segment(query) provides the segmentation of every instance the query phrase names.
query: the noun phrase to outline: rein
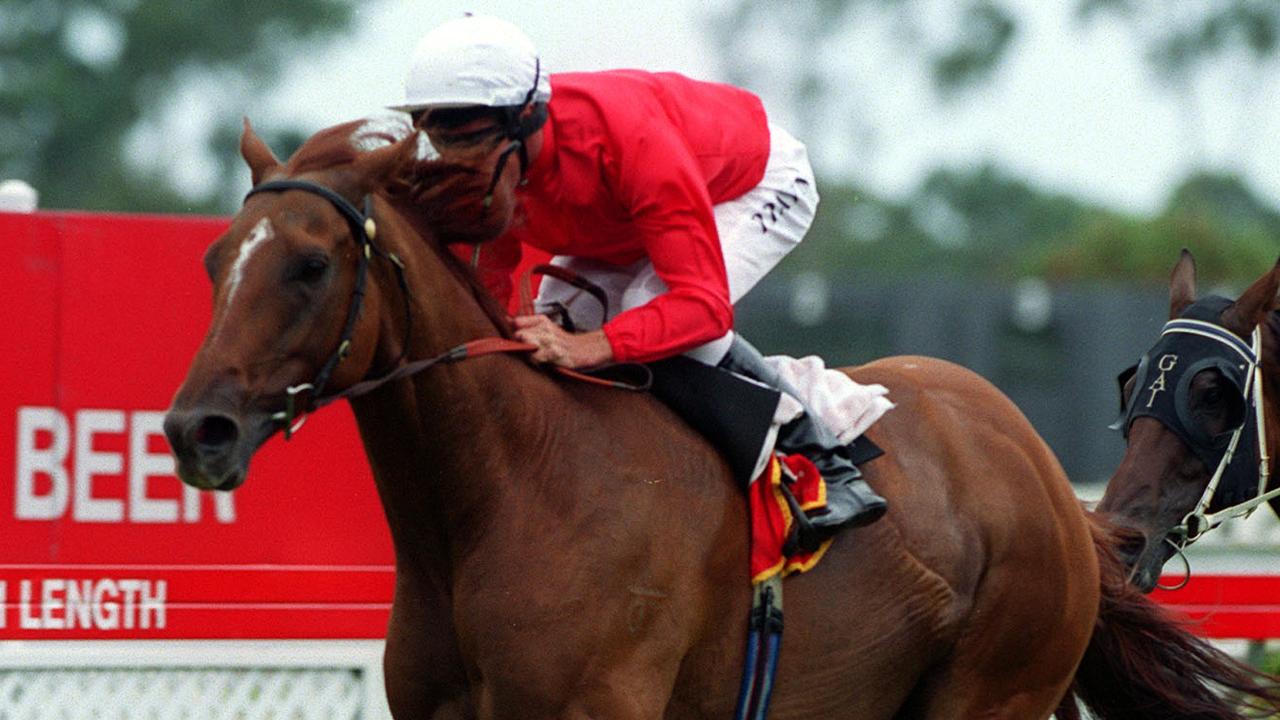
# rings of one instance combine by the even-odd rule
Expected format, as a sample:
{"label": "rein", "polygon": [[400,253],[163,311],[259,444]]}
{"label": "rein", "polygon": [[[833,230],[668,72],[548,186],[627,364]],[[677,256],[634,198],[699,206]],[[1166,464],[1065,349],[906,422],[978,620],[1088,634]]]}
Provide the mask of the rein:
{"label": "rein", "polygon": [[[304,425],[307,415],[335,401],[364,395],[388,383],[405,378],[437,365],[457,362],[470,358],[501,353],[530,353],[537,349],[535,345],[501,337],[485,337],[453,347],[433,357],[401,364],[408,349],[412,324],[412,304],[403,261],[397,256],[376,246],[377,227],[372,215],[372,195],[363,198],[363,212],[339,194],[319,184],[300,180],[279,180],[258,184],[247,193],[246,199],[258,193],[300,190],[324,198],[347,220],[353,238],[359,247],[356,282],[338,345],[312,381],[288,387],[286,391],[285,408],[270,417],[282,426],[285,439],[289,440]],[[392,264],[405,302],[406,328],[400,356],[395,362],[398,366],[375,378],[362,381],[336,393],[324,395],[324,390],[338,364],[349,355],[352,335],[365,296],[370,262],[374,255],[387,259]],[[557,373],[570,378],[606,387],[636,391],[648,390],[648,383],[635,384],[593,376],[564,367],[555,367]],[[305,392],[305,399],[298,401]]]}

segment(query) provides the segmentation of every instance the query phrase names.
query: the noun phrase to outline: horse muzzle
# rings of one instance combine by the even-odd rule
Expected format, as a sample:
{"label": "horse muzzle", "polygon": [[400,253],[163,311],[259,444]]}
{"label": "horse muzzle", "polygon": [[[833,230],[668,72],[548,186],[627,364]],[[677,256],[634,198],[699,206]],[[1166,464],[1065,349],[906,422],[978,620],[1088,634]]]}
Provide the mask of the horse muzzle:
{"label": "horse muzzle", "polygon": [[266,416],[257,422],[224,412],[194,408],[186,410],[172,409],[165,416],[164,431],[175,457],[177,474],[183,482],[198,489],[230,491],[238,487],[244,482],[253,452],[271,433],[274,426]]}
{"label": "horse muzzle", "polygon": [[1128,582],[1144,593],[1148,593],[1155,589],[1159,583],[1164,565],[1175,553],[1177,549],[1168,532],[1150,534],[1132,530],[1132,534],[1120,542],[1117,548],[1117,554],[1128,571]]}

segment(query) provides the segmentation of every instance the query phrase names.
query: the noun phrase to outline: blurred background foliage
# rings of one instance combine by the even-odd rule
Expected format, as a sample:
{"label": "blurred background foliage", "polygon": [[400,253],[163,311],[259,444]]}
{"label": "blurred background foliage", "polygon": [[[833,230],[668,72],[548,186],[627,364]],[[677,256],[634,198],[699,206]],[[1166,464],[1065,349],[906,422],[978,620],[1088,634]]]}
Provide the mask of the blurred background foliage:
{"label": "blurred background foliage", "polygon": [[783,269],[792,272],[831,272],[832,268],[861,268],[902,275],[925,270],[1009,280],[1033,274],[1051,281],[1136,279],[1165,281],[1181,247],[1193,247],[1201,273],[1220,282],[1241,283],[1253,280],[1280,256],[1280,214],[1252,193],[1237,176],[1197,172],[1179,185],[1160,212],[1151,218],[1098,206],[1076,198],[1043,190],[989,165],[962,172],[941,169],[932,174],[908,200],[896,202],[869,194],[850,184],[823,183],[822,210],[807,241],[794,252]]}
{"label": "blurred background foliage", "polygon": [[[239,0],[0,0],[0,177],[22,177],[40,190],[42,207],[106,210],[203,213],[226,212],[232,207],[219,189],[233,186],[228,173],[238,168],[237,145],[242,111],[277,81],[286,60],[304,51],[307,42],[348,28],[352,6],[341,0],[292,0],[286,4]],[[162,116],[188,87],[207,97],[236,100],[210,118],[211,171],[219,176],[201,184],[214,190],[194,194],[163,176],[163,165],[130,150],[143,132],[163,136]],[[300,138],[299,128],[264,128],[264,135],[286,146]],[[144,144],[141,154],[161,155],[164,143]]]}
{"label": "blurred background foliage", "polygon": [[[0,177],[22,177],[40,189],[42,207],[157,212],[228,213],[236,207],[240,117],[280,81],[287,61],[306,52],[307,43],[340,38],[350,29],[355,4],[341,0],[296,0],[284,4],[239,0],[0,0]],[[1179,247],[1193,246],[1205,275],[1227,282],[1245,282],[1274,259],[1280,244],[1280,214],[1228,169],[1205,166],[1191,170],[1157,213],[1138,214],[1055,191],[996,166],[939,166],[910,193],[890,199],[860,186],[857,176],[820,177],[824,203],[811,237],[779,272],[832,274],[841,268],[872,268],[881,273],[943,272],[1014,278],[1030,275],[1056,280],[1135,278],[1163,280]],[[905,70],[923,72],[940,102],[955,103],[997,79],[1027,20],[1002,0],[725,0],[706,20],[729,79],[752,88],[773,68],[786,68],[781,91],[798,113],[796,133],[821,154],[817,138],[832,126],[857,144],[872,119],[859,115],[855,84],[828,59],[858,51],[847,40],[849,28],[872,24],[887,27]],[[1280,2],[1269,0],[1060,0],[1060,22],[1083,28],[1100,21],[1123,23],[1157,83],[1184,111],[1186,135],[1194,140],[1199,129],[1194,104],[1198,74],[1205,65],[1228,56],[1246,72],[1261,73],[1280,43]],[[196,178],[175,176],[165,162],[165,113],[184,112],[206,114],[207,159]],[[264,126],[258,129],[283,156],[316,128]],[[759,34],[781,31],[799,40],[784,46],[794,57],[761,56]]]}
{"label": "blurred background foliage", "polygon": [[[1280,215],[1238,176],[1205,163],[1179,182],[1162,209],[1148,216],[1127,212],[1049,190],[993,166],[935,169],[907,199],[878,197],[851,180],[822,178],[823,208],[809,239],[783,267],[784,271],[830,273],[832,268],[873,268],[878,272],[905,274],[925,270],[1005,278],[1035,275],[1051,281],[1116,278],[1164,281],[1180,247],[1193,247],[1204,276],[1236,285],[1252,280],[1280,254]],[[737,0],[718,18],[716,34],[732,80],[747,85],[768,73],[770,64],[803,71],[794,80],[791,102],[800,107],[848,106],[849,77],[813,60],[841,52],[852,27],[885,22],[902,49],[903,73],[914,68],[928,75],[938,96],[948,102],[964,102],[965,95],[992,81],[1019,35],[1022,19],[1008,4],[993,0],[957,0],[943,4],[905,0],[816,0],[807,3]],[[1123,22],[1153,76],[1181,111],[1184,134],[1194,142],[1203,131],[1195,106],[1198,75],[1207,65],[1228,57],[1243,74],[1262,74],[1280,45],[1280,2],[1269,0],[1225,0],[1170,3],[1165,0],[1061,0],[1061,23],[1085,25],[1106,19]],[[790,46],[797,56],[783,59],[754,57],[747,45],[755,41],[753,27],[784,28],[803,40]],[[841,121],[854,136],[866,132],[854,106]],[[796,133],[804,139],[817,134],[813,125]]]}

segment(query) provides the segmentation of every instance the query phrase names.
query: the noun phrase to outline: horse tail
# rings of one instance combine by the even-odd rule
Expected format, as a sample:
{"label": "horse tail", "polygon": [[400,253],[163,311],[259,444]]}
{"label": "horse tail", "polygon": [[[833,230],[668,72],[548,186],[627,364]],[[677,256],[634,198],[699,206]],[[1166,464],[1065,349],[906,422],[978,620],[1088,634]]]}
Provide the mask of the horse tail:
{"label": "horse tail", "polygon": [[1190,632],[1184,624],[1129,583],[1127,570],[1114,549],[1114,527],[1099,515],[1088,513],[1101,576],[1100,610],[1093,635],[1057,717],[1078,718],[1074,701],[1078,697],[1099,720],[1240,720],[1250,709],[1280,712],[1280,678],[1269,676],[1240,662]]}

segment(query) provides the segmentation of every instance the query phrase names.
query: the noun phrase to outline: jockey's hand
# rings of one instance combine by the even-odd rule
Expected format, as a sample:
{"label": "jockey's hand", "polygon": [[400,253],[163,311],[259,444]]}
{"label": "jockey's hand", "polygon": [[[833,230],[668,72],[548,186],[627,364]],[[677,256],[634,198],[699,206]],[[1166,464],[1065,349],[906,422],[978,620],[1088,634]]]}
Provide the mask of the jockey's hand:
{"label": "jockey's hand", "polygon": [[532,357],[537,362],[549,363],[573,369],[597,366],[613,360],[612,348],[602,330],[576,334],[567,332],[545,315],[525,315],[514,317],[517,339],[538,346]]}

